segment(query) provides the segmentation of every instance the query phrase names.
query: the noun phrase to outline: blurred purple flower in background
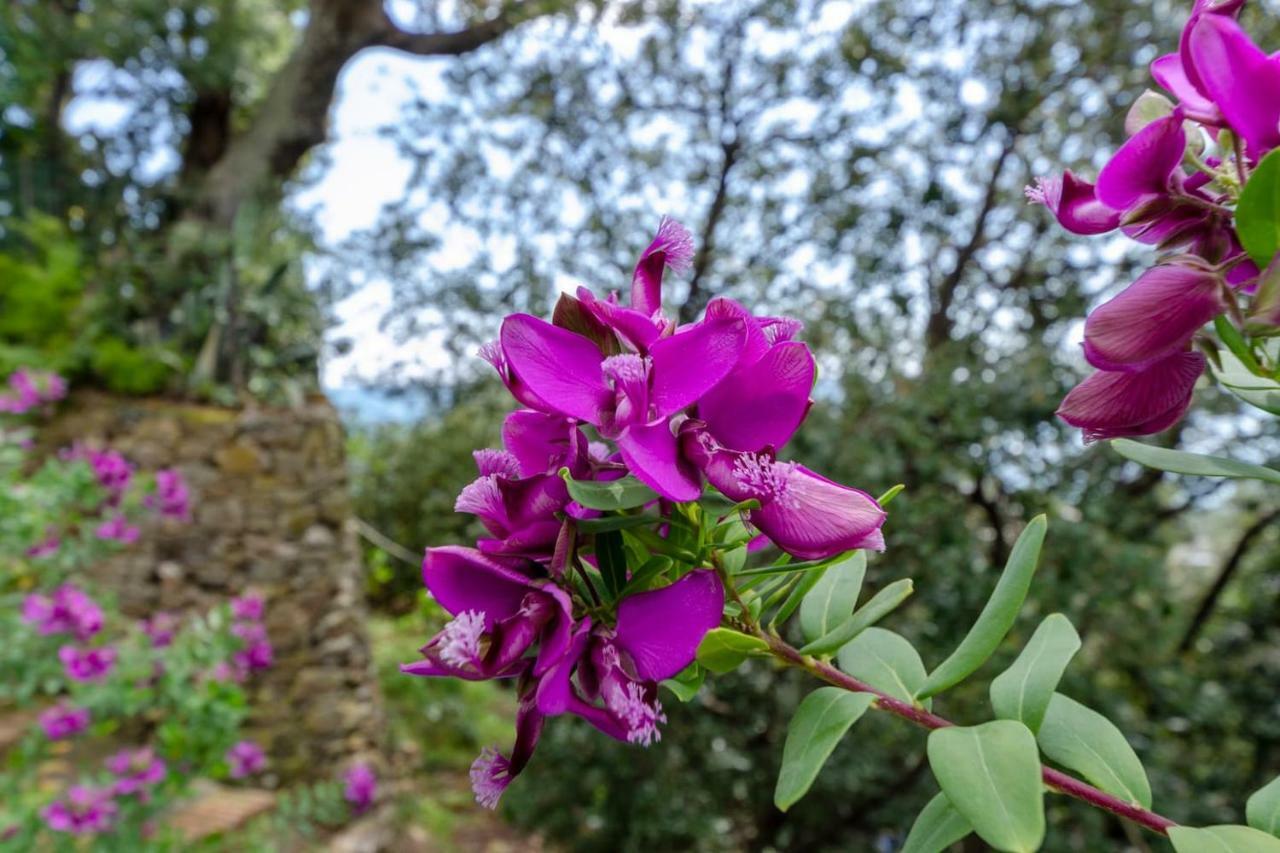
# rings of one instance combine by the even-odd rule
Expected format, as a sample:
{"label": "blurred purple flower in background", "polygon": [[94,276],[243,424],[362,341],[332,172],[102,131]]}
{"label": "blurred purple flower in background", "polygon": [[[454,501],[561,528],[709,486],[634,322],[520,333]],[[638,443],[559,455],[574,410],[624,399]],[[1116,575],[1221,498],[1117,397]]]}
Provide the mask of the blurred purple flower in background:
{"label": "blurred purple flower in background", "polygon": [[234,779],[241,779],[255,774],[262,771],[266,764],[266,754],[255,742],[245,740],[237,743],[228,750],[225,757],[230,767],[230,776]]}
{"label": "blurred purple flower in background", "polygon": [[105,768],[117,777],[113,787],[114,793],[119,796],[137,795],[144,801],[150,797],[150,789],[165,779],[167,775],[166,763],[149,747],[136,749],[123,749],[105,760]]}
{"label": "blurred purple flower in background", "polygon": [[75,636],[80,642],[86,642],[101,630],[103,622],[103,611],[87,594],[72,584],[62,584],[49,596],[30,594],[23,599],[22,620],[33,626],[40,635],[67,634]]}
{"label": "blurred purple flower in background", "polygon": [[150,617],[141,621],[139,625],[140,629],[150,640],[153,648],[165,648],[171,644],[182,622],[179,617],[166,611],[158,611]]}
{"label": "blurred purple flower in background", "polygon": [[344,797],[356,814],[361,814],[365,812],[373,805],[377,792],[377,778],[371,767],[364,763],[355,763],[344,773],[343,780],[345,784]]}
{"label": "blurred purple flower in background", "polygon": [[66,675],[73,680],[84,682],[95,682],[103,679],[113,670],[116,659],[116,650],[111,646],[88,648],[71,645],[64,645],[59,649],[58,656],[63,664]]}
{"label": "blurred purple flower in background", "polygon": [[140,528],[129,523],[127,517],[123,514],[118,514],[99,525],[95,530],[95,534],[99,539],[119,542],[123,544],[131,544],[137,541],[140,535]]}
{"label": "blurred purple flower in background", "polygon": [[155,473],[155,492],[144,496],[144,505],[165,517],[189,522],[191,515],[189,490],[180,472],[175,469],[162,469]]}
{"label": "blurred purple flower in background", "polygon": [[67,738],[77,734],[87,728],[90,722],[90,713],[88,709],[74,707],[62,702],[43,711],[39,716],[38,721],[46,736],[51,740],[57,740]]}
{"label": "blurred purple flower in background", "polygon": [[44,808],[41,814],[47,826],[52,830],[77,835],[86,835],[104,832],[111,828],[118,810],[111,789],[95,788],[84,786],[72,786],[63,800],[56,800]]}

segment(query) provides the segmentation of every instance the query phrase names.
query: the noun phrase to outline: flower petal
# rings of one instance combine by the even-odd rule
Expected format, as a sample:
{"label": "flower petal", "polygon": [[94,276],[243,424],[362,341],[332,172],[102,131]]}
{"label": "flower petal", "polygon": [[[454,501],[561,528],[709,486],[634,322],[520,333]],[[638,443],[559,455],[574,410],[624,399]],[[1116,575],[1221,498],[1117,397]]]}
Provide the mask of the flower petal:
{"label": "flower petal", "polygon": [[526,477],[555,472],[566,465],[575,475],[581,473],[586,465],[587,441],[579,428],[563,416],[526,409],[512,411],[504,421],[502,432],[504,446],[518,461],[521,475]]}
{"label": "flower petal", "polygon": [[616,443],[627,466],[637,478],[666,498],[677,502],[697,500],[701,493],[701,482],[692,466],[681,459],[677,440],[665,419],[654,424],[639,424],[630,426],[617,437]]}
{"label": "flower petal", "polygon": [[644,250],[634,271],[631,294],[631,307],[647,315],[651,315],[661,310],[661,286],[664,267],[668,267],[678,272],[688,268],[693,258],[693,238],[683,225],[672,219],[663,216],[656,235],[648,247]]}
{"label": "flower petal", "polygon": [[1222,280],[1211,272],[1175,264],[1162,264],[1146,271],[1124,291],[1092,312],[1085,324],[1085,355],[1093,366],[1106,370],[1139,370],[1184,349],[1195,332],[1225,309]]}
{"label": "flower petal", "polygon": [[630,596],[620,603],[617,613],[616,642],[631,655],[638,676],[643,680],[658,681],[675,675],[693,661],[698,646],[707,632],[719,625],[724,605],[724,588],[715,571],[705,569],[691,572],[667,587]]}
{"label": "flower petal", "polygon": [[704,395],[698,405],[698,414],[719,443],[734,449],[757,451],[767,446],[780,447],[790,439],[807,413],[816,370],[813,357],[806,345],[796,342],[777,344],[753,364],[738,367],[724,380]]}
{"label": "flower petal", "polygon": [[1176,109],[1173,115],[1152,122],[1128,140],[1112,157],[1099,173],[1096,188],[1096,199],[1114,210],[1127,210],[1142,201],[1169,193],[1171,180],[1182,159],[1186,146],[1182,112]]}
{"label": "flower petal", "polygon": [[778,497],[750,514],[751,521],[781,549],[803,559],[821,559],[849,550],[861,548],[884,548],[880,529],[887,515],[869,494],[831,481],[800,465],[795,465],[786,482],[785,489]]}
{"label": "flower petal", "polygon": [[1186,113],[1195,119],[1212,124],[1221,123],[1221,115],[1216,104],[1202,93],[1189,78],[1184,68],[1180,54],[1175,53],[1159,57],[1151,63],[1150,70],[1152,76],[1161,87],[1175,96]]}
{"label": "flower petal", "polygon": [[1086,442],[1125,436],[1147,435],[1162,431],[1180,419],[1190,403],[1195,383],[1205,368],[1205,356],[1195,352],[1179,352],[1139,372],[1095,372],[1069,392],[1056,413],[1066,423],[1084,430]]}
{"label": "flower petal", "polygon": [[1204,14],[1189,32],[1189,50],[1204,91],[1218,106],[1227,121],[1248,143],[1251,155],[1256,159],[1268,150],[1280,145],[1280,79],[1280,60],[1270,57],[1254,44],[1246,32],[1230,16],[1219,14]]}
{"label": "flower petal", "polygon": [[526,314],[514,314],[503,321],[500,340],[507,363],[516,376],[542,401],[553,411],[593,423],[600,421],[600,410],[610,402],[611,396],[600,367],[604,357],[596,345],[588,339]]}
{"label": "flower petal", "polygon": [[1035,187],[1028,187],[1027,196],[1031,201],[1043,204],[1053,212],[1060,224],[1070,232],[1081,235],[1095,235],[1111,231],[1119,226],[1122,214],[1097,200],[1094,185],[1076,176],[1068,170],[1059,178],[1041,178]]}
{"label": "flower petal", "polygon": [[737,364],[747,332],[747,324],[743,318],[727,317],[696,324],[670,337],[659,340],[651,348],[652,367],[650,401],[660,416],[672,414],[692,404],[722,380]]}
{"label": "flower petal", "polygon": [[532,584],[531,579],[473,549],[459,546],[443,546],[427,550],[422,567],[424,583],[435,599],[451,614],[455,615],[472,609],[485,613],[486,630],[491,630],[494,623],[510,616],[519,610],[522,601]]}

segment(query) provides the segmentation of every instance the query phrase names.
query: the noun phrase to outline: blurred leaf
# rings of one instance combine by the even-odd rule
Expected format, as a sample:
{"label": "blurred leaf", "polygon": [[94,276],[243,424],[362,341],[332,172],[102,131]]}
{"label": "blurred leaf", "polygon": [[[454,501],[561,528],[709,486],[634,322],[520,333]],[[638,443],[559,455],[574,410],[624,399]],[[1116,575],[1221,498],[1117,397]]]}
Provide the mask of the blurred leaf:
{"label": "blurred leaf", "polygon": [[1280,853],[1280,840],[1263,832],[1246,826],[1220,825],[1200,828],[1178,826],[1170,828],[1168,834],[1176,853]]}
{"label": "blurred leaf", "polygon": [[1252,827],[1280,838],[1280,775],[1248,798],[1246,806],[1247,823]]}
{"label": "blurred leaf", "polygon": [[932,672],[917,696],[924,698],[934,695],[958,683],[979,668],[995,650],[1011,628],[1024,601],[1036,570],[1047,527],[1047,520],[1042,514],[1029,522],[1015,543],[995,588],[974,625],[954,652]]}
{"label": "blurred leaf", "polygon": [[1151,807],[1151,789],[1146,773],[1138,757],[1119,729],[1102,715],[1060,693],[1054,693],[1037,736],[1041,749],[1048,758],[1083,775],[1088,781],[1107,792],[1147,808]]}
{"label": "blurred leaf", "polygon": [[1148,467],[1188,475],[1242,479],[1255,479],[1280,485],[1280,471],[1265,467],[1222,457],[1203,455],[1147,445],[1126,439],[1115,439],[1110,442],[1113,449],[1126,458]]}
{"label": "blurred leaf", "polygon": [[919,654],[909,641],[897,633],[871,626],[841,648],[838,654],[838,665],[841,670],[902,701],[912,704],[916,692],[927,678],[927,673]]}
{"label": "blurred leaf", "polygon": [[938,793],[922,810],[913,825],[899,853],[940,853],[972,832],[972,825],[955,808],[943,793]]}
{"label": "blurred leaf", "polygon": [[1236,210],[1236,228],[1241,243],[1253,261],[1261,268],[1265,268],[1280,250],[1280,152],[1274,151],[1262,159],[1251,175],[1240,195]]}
{"label": "blurred leaf", "polygon": [[871,694],[850,692],[837,687],[820,687],[803,700],[790,721],[773,801],[778,809],[785,811],[804,796],[838,743],[848,730],[870,707],[875,697]]}
{"label": "blurred leaf", "polygon": [[927,749],[930,765],[947,798],[983,840],[998,850],[1022,853],[1038,849],[1044,837],[1045,825],[1041,767],[1034,735],[1020,722],[1000,720],[971,727],[951,727],[934,730],[929,736]]}
{"label": "blurred leaf", "polygon": [[559,473],[566,482],[570,496],[584,507],[605,511],[617,511],[642,506],[658,500],[658,495],[636,478],[629,475],[614,481],[575,481],[567,468],[562,468]]}
{"label": "blurred leaf", "polygon": [[804,598],[800,607],[800,627],[806,640],[811,641],[822,637],[851,615],[856,606],[866,571],[866,553],[860,550],[852,553],[832,564]]}
{"label": "blurred leaf", "polygon": [[990,687],[990,697],[996,715],[1001,718],[1019,720],[1034,732],[1038,732],[1051,699],[1067,666],[1080,647],[1080,639],[1074,627],[1064,615],[1056,613],[1050,615],[1043,620],[1019,656],[1010,667],[994,679]]}
{"label": "blurred leaf", "polygon": [[737,668],[750,654],[768,650],[768,644],[762,639],[727,628],[715,628],[705,636],[698,647],[696,658],[698,663],[715,673],[725,673]]}

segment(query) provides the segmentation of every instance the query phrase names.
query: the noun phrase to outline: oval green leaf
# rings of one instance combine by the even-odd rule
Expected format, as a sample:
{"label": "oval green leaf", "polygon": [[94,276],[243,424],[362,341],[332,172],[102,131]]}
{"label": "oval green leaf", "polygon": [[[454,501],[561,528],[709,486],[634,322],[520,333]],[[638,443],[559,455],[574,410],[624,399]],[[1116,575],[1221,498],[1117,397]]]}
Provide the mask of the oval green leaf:
{"label": "oval green leaf", "polygon": [[1202,828],[1184,827],[1172,827],[1167,833],[1176,853],[1280,853],[1280,839],[1246,826],[1221,825]]}
{"label": "oval green leaf", "polygon": [[981,838],[997,850],[1027,853],[1038,849],[1044,837],[1045,823],[1041,766],[1034,736],[1027,727],[1016,721],[999,720],[972,727],[950,727],[935,730],[929,735],[927,749],[929,763],[945,795]]}
{"label": "oval green leaf", "polygon": [[1113,449],[1126,458],[1148,467],[1180,474],[1241,479],[1255,479],[1280,485],[1280,471],[1223,457],[1203,455],[1147,445],[1126,439],[1115,439],[1110,442]]}
{"label": "oval green leaf", "polygon": [[741,664],[749,654],[768,650],[768,646],[765,641],[757,637],[726,628],[716,628],[707,633],[699,645],[696,655],[696,661],[712,672],[721,673],[729,672]]}
{"label": "oval green leaf", "polygon": [[855,551],[830,566],[801,602],[799,614],[800,625],[805,641],[812,641],[825,635],[851,616],[857,604],[866,570],[866,555],[864,551]]}
{"label": "oval green leaf", "polygon": [[1280,250],[1280,151],[1273,151],[1261,160],[1241,192],[1236,210],[1236,222],[1237,232],[1242,245],[1253,261],[1261,268],[1265,268]]}
{"label": "oval green leaf", "polygon": [[826,655],[836,651],[867,628],[873,625],[895,609],[913,593],[913,583],[909,578],[893,582],[885,587],[837,628],[820,638],[803,646],[800,650],[803,654]]}
{"label": "oval green leaf", "polygon": [[657,493],[633,476],[629,475],[613,481],[578,481],[573,479],[567,468],[561,468],[559,473],[566,483],[570,496],[584,507],[605,511],[616,511],[643,506],[659,499]]}
{"label": "oval green leaf", "polygon": [[1280,775],[1278,777],[1256,792],[1248,800],[1246,806],[1246,822],[1252,827],[1280,838]]}
{"label": "oval green leaf", "polygon": [[660,685],[666,688],[674,694],[680,702],[689,702],[697,693],[705,679],[706,670],[696,662],[691,664],[671,678],[661,681]]}
{"label": "oval green leaf", "polygon": [[938,793],[921,812],[914,823],[902,848],[899,853],[939,853],[971,833],[972,825],[957,811],[944,794]]}
{"label": "oval green leaf", "polygon": [[1104,791],[1147,808],[1151,807],[1151,789],[1146,773],[1138,757],[1119,729],[1101,714],[1061,694],[1055,693],[1051,699],[1037,736],[1040,747],[1049,759],[1077,772]]}
{"label": "oval green leaf", "polygon": [[980,667],[991,655],[1010,630],[1025,599],[1038,564],[1039,555],[1047,529],[1047,519],[1041,514],[1030,521],[1016,540],[994,590],[973,626],[953,653],[931,673],[917,696],[925,699],[957,684]]}
{"label": "oval green leaf", "polygon": [[868,693],[855,693],[835,687],[822,687],[809,694],[802,702],[790,722],[783,752],[782,764],[775,791],[774,802],[780,810],[785,811],[804,796],[841,738],[871,705],[875,697]]}
{"label": "oval green leaf", "polygon": [[840,649],[837,660],[840,669],[893,697],[909,703],[913,702],[915,693],[927,678],[927,673],[918,653],[908,640],[896,633],[882,628],[869,627]]}
{"label": "oval green leaf", "polygon": [[997,717],[1020,721],[1034,732],[1038,732],[1051,699],[1067,665],[1080,648],[1081,644],[1078,634],[1068,619],[1062,614],[1056,613],[1048,616],[1040,624],[1019,656],[1009,668],[994,679],[990,687],[990,697]]}

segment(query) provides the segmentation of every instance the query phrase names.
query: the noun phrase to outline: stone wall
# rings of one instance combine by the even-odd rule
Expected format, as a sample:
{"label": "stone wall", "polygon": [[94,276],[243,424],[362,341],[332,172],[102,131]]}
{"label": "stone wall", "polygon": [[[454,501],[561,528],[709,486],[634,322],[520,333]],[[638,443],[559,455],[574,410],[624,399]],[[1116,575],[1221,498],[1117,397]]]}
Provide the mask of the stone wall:
{"label": "stone wall", "polygon": [[139,544],[100,569],[115,589],[125,613],[140,616],[154,611],[202,608],[249,591],[266,599],[266,626],[276,654],[275,666],[253,680],[251,734],[271,753],[273,771],[283,781],[324,778],[357,757],[376,760],[383,723],[367,633],[362,570],[349,497],[343,432],[334,409],[323,398],[294,409],[253,408],[231,409],[162,400],[118,398],[99,394],[75,394],[44,435],[61,445],[79,439],[116,448],[144,470],[175,466],[184,475],[192,491],[194,519],[189,525],[155,522]]}

